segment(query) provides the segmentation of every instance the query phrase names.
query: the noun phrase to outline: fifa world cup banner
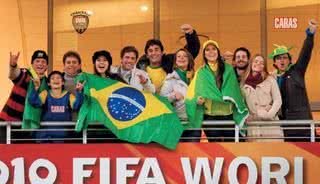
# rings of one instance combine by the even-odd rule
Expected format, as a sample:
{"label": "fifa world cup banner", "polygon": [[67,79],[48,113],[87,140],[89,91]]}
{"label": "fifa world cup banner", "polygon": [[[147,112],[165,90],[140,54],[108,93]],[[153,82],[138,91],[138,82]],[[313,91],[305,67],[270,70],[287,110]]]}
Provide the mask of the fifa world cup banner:
{"label": "fifa world cup banner", "polygon": [[175,150],[166,149],[156,144],[91,144],[86,145],[76,144],[28,144],[0,145],[0,184],[13,183],[26,184],[30,183],[35,184],[80,184],[84,183],[89,184],[137,183],[141,184],[148,183],[188,184],[203,183],[251,183],[283,183],[308,184],[319,183],[320,149],[319,143],[180,143]]}

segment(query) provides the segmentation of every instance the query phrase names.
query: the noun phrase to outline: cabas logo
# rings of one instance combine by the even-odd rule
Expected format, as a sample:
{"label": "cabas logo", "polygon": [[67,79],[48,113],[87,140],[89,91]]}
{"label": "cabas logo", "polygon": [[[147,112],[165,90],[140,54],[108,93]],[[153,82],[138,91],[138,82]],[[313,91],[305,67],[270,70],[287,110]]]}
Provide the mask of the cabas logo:
{"label": "cabas logo", "polygon": [[75,30],[80,34],[84,33],[88,27],[89,23],[89,19],[90,13],[86,11],[76,11],[71,14],[72,18],[72,23]]}

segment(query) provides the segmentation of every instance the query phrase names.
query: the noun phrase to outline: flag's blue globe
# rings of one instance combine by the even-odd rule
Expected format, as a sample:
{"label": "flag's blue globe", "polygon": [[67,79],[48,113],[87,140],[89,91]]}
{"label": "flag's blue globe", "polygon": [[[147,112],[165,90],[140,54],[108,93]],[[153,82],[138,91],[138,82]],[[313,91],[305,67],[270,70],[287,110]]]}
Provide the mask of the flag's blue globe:
{"label": "flag's blue globe", "polygon": [[109,98],[107,102],[107,108],[111,116],[115,119],[121,121],[129,121],[135,118],[140,114],[141,114],[144,109],[146,105],[146,101],[144,95],[138,90],[134,88],[128,87],[124,87],[114,91]]}

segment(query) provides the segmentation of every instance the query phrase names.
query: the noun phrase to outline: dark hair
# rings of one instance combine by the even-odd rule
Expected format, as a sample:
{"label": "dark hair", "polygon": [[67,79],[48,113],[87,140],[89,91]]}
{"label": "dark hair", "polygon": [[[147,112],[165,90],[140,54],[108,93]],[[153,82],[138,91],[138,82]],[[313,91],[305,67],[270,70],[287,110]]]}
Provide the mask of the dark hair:
{"label": "dark hair", "polygon": [[145,54],[147,54],[147,51],[149,48],[150,47],[154,45],[155,45],[159,46],[162,52],[164,51],[164,48],[160,40],[156,39],[151,39],[147,41],[144,49]]}
{"label": "dark hair", "polygon": [[96,61],[100,56],[104,56],[106,59],[108,63],[108,67],[106,71],[105,70],[105,74],[106,76],[110,76],[110,68],[112,64],[112,57],[110,53],[111,52],[109,52],[105,50],[99,50],[101,51],[97,51],[93,54],[92,59],[92,61],[94,65],[93,68],[94,66],[94,74],[97,75],[101,76],[100,72],[99,74],[98,72],[95,65]]}
{"label": "dark hair", "polygon": [[243,47],[241,47],[237,48],[234,52],[233,57],[233,61],[235,61],[236,55],[237,52],[240,51],[246,52],[248,59],[249,60],[250,60],[250,56],[251,56],[250,52],[247,48]]}
{"label": "dark hair", "polygon": [[[58,71],[53,71],[48,75],[47,82],[48,83],[49,83],[52,76],[55,75],[59,75],[62,79],[63,82],[65,82],[64,76],[62,72]],[[64,85],[62,85],[62,89],[64,89]],[[50,85],[49,88],[51,88]]]}
{"label": "dark hair", "polygon": [[69,57],[75,57],[78,61],[80,65],[81,63],[81,58],[78,52],[74,51],[69,51],[65,53],[63,57],[63,64],[65,64],[66,59]]}
{"label": "dark hair", "polygon": [[136,57],[137,60],[139,56],[138,50],[133,46],[127,46],[123,48],[120,53],[120,56],[122,59],[126,52],[127,53],[131,52],[135,53]]}
{"label": "dark hair", "polygon": [[216,83],[218,88],[220,89],[222,85],[223,81],[223,74],[225,70],[225,64],[220,52],[219,48],[216,45],[212,44],[207,44],[207,45],[204,49],[203,47],[203,59],[206,64],[208,64],[208,61],[205,56],[205,50],[208,45],[213,45],[216,48],[218,52],[217,63],[218,61],[218,69],[216,77]]}
{"label": "dark hair", "polygon": [[46,52],[42,50],[38,50],[34,51],[34,52],[31,59],[31,63],[32,65],[35,59],[40,58],[45,59],[47,64],[48,64],[48,56]]}
{"label": "dark hair", "polygon": [[96,61],[100,56],[104,56],[108,62],[110,66],[111,64],[112,66],[112,57],[110,53],[111,52],[109,52],[105,50],[102,50],[98,51],[94,52],[94,53],[92,57],[92,61],[94,65]]}
{"label": "dark hair", "polygon": [[190,52],[186,49],[184,48],[180,48],[182,49],[177,50],[174,55],[174,68],[176,68],[176,64],[177,54],[178,52],[183,51],[187,54],[188,60],[187,72],[188,71],[194,71],[194,59]]}

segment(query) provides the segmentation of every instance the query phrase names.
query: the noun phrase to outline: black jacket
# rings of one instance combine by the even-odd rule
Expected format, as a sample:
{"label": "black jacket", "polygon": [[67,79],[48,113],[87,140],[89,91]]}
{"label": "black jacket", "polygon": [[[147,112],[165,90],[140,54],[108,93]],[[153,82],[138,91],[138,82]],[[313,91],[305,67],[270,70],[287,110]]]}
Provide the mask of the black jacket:
{"label": "black jacket", "polygon": [[[200,43],[199,39],[195,30],[194,30],[192,34],[185,34],[186,41],[187,43],[185,47],[191,54],[194,57],[192,58],[196,58],[199,52],[200,48]],[[168,54],[163,54],[162,59],[161,66],[164,70],[167,73],[171,73],[173,70],[174,57],[175,53],[172,53]],[[138,62],[137,64],[137,68],[141,69],[146,71],[146,67],[150,65],[150,62],[146,55],[144,55],[140,57]]]}
{"label": "black jacket", "polygon": [[312,119],[312,115],[306,90],[305,77],[305,73],[311,57],[314,41],[314,35],[307,35],[302,48],[298,59],[296,63],[287,71],[281,76],[283,81],[281,83],[280,89],[283,103],[281,109],[280,119],[290,120],[307,119]]}

